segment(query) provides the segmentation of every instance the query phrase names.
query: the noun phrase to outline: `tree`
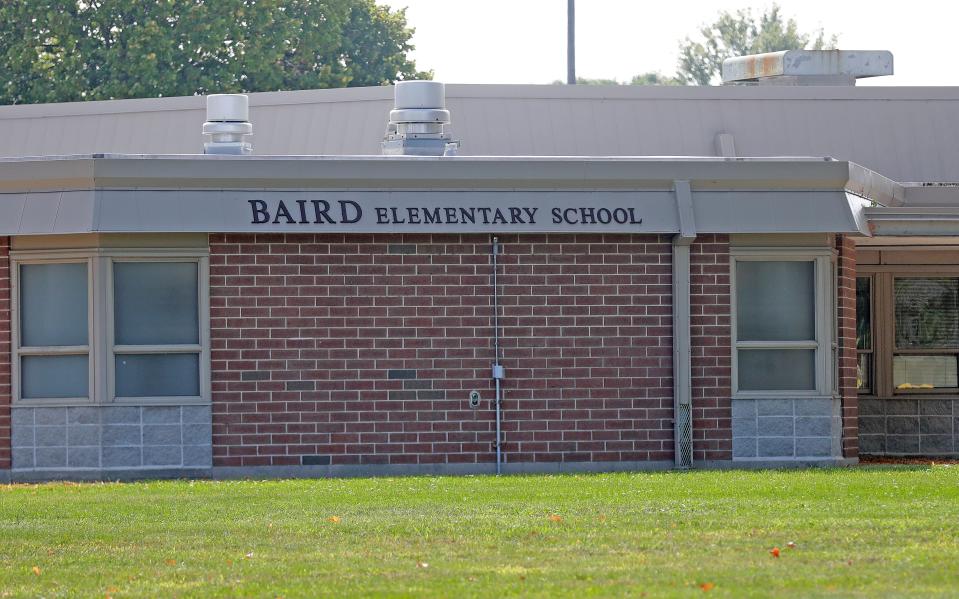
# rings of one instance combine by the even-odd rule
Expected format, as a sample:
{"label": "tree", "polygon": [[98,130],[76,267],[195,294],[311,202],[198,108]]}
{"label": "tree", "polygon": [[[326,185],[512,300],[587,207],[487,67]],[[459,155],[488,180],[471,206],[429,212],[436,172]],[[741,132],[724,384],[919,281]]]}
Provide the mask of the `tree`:
{"label": "tree", "polygon": [[751,10],[739,10],[733,13],[727,11],[721,12],[716,22],[702,27],[700,31],[702,39],[697,41],[687,37],[680,45],[679,69],[677,76],[685,84],[709,85],[720,81],[722,61],[730,57],[795,49],[834,49],[839,39],[834,35],[827,38],[822,29],[809,33],[800,33],[796,22],[793,18],[783,19],[779,5],[774,5],[762,13],[758,19],[754,19]]}
{"label": "tree", "polygon": [[[795,19],[784,19],[778,5],[774,4],[755,19],[751,10],[739,10],[734,13],[722,11],[714,23],[703,26],[700,30],[701,39],[695,40],[688,37],[680,44],[680,56],[677,75],[669,76],[656,72],[650,72],[634,76],[629,85],[708,85],[720,82],[722,61],[731,57],[793,49],[835,49],[838,39],[835,35],[827,37],[822,29],[809,33],[800,33]],[[602,85],[620,85],[620,81],[601,79],[578,79],[576,83]]]}
{"label": "tree", "polygon": [[[621,82],[617,79],[591,78],[577,77],[577,84],[582,85],[665,85],[669,86],[684,85],[681,81],[675,77],[666,76],[658,72],[650,72],[635,76],[628,82]],[[554,80],[552,83],[556,85],[566,84],[566,81]]]}
{"label": "tree", "polygon": [[405,12],[376,5],[374,0],[7,0],[0,3],[0,104],[7,104],[245,92],[378,85],[405,79],[432,78],[432,72],[419,72],[410,58],[412,29],[407,26]]}
{"label": "tree", "polygon": [[632,77],[629,85],[652,85],[673,86],[684,85],[683,81],[677,77],[664,75],[659,72],[649,72]]}

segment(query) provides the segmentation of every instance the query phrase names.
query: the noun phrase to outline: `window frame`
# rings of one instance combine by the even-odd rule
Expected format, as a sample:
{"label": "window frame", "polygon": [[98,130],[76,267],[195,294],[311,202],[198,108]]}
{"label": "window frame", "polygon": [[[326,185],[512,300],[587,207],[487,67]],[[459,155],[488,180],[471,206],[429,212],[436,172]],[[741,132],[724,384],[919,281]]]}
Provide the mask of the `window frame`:
{"label": "window frame", "polygon": [[873,283],[872,292],[873,382],[873,388],[867,391],[860,390],[858,394],[864,397],[891,398],[953,398],[959,396],[959,387],[924,389],[897,389],[894,383],[893,363],[895,355],[959,355],[959,347],[952,349],[900,351],[895,348],[895,303],[894,282],[896,278],[959,278],[959,270],[937,265],[910,265],[906,268],[902,265],[869,265],[859,267],[856,277],[870,277]]}
{"label": "window frame", "polygon": [[[856,343],[857,369],[857,381],[859,366],[860,356],[865,355],[869,357],[869,384],[863,388],[857,387],[857,395],[872,396],[876,394],[876,389],[878,385],[876,364],[878,352],[877,347],[876,321],[877,313],[877,277],[871,273],[862,273],[856,272],[856,288],[858,288],[858,279],[867,279],[869,283],[869,314],[870,348],[861,350]],[[858,331],[858,315],[855,329]]]}
{"label": "window frame", "polygon": [[[42,406],[66,404],[87,405],[95,403],[96,394],[95,327],[95,304],[94,261],[89,252],[65,251],[54,252],[10,252],[10,274],[11,386],[11,404],[16,405]],[[20,266],[25,265],[62,264],[75,264],[78,263],[87,264],[87,344],[76,346],[23,346],[21,336],[21,305]],[[21,398],[22,356],[46,356],[87,355],[88,367],[88,388],[86,397],[34,398]]]}
{"label": "window frame", "polygon": [[[104,254],[104,271],[106,319],[105,335],[106,397],[108,402],[114,404],[128,404],[141,402],[153,404],[169,403],[180,405],[191,402],[208,402],[210,397],[209,290],[208,286],[209,274],[208,256],[199,256],[193,251],[175,251],[137,252],[135,256],[124,252],[109,251]],[[114,271],[112,266],[117,262],[127,263],[172,262],[197,264],[198,318],[198,344],[187,344],[115,345]],[[126,354],[178,354],[197,355],[199,363],[198,379],[199,396],[169,396],[117,397],[116,392],[116,356]]]}
{"label": "window frame", "polygon": [[[209,250],[205,248],[178,249],[174,248],[96,248],[85,250],[21,250],[11,252],[11,388],[13,405],[30,406],[111,405],[126,406],[149,405],[209,405],[211,401],[210,311],[209,290]],[[65,263],[86,262],[88,266],[88,342],[89,391],[87,398],[22,398],[20,383],[20,356],[36,351],[29,347],[25,353],[20,346],[20,301],[19,268],[22,264]],[[192,262],[197,264],[199,345],[177,346],[114,346],[113,262]],[[199,396],[114,397],[116,348],[134,348],[137,353],[197,353],[199,362]],[[83,354],[78,351],[61,352],[67,355]],[[69,346],[70,351],[84,346]]]}
{"label": "window frame", "polygon": [[[832,339],[835,328],[833,322],[836,313],[833,304],[834,282],[830,280],[836,257],[833,248],[763,247],[742,247],[730,249],[730,315],[731,337],[731,390],[733,399],[803,398],[833,397],[833,388]],[[816,338],[812,340],[788,341],[742,341],[738,339],[738,307],[736,274],[737,264],[742,261],[789,261],[812,262],[814,267],[814,329]],[[814,349],[814,388],[803,390],[740,390],[738,356],[740,349]]]}

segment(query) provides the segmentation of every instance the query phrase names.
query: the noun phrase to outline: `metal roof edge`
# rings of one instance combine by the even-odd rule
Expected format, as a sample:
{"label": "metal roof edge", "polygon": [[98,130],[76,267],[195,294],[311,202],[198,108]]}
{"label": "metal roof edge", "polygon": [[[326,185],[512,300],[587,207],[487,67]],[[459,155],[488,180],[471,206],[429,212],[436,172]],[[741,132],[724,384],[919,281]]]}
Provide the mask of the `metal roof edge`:
{"label": "metal roof edge", "polygon": [[92,156],[74,156],[47,160],[43,159],[7,160],[0,161],[0,193],[32,191],[58,191],[80,189],[91,189],[95,187],[95,163],[97,159]]}
{"label": "metal roof edge", "polygon": [[873,235],[906,236],[926,235],[931,236],[954,236],[959,235],[959,205],[949,206],[890,207],[870,207],[863,210],[868,221],[869,228]]}
{"label": "metal roof edge", "polygon": [[94,155],[85,157],[34,158],[0,161],[0,191],[12,192],[96,188],[214,189],[401,188],[455,188],[494,189],[531,188],[582,189],[671,189],[674,180],[689,180],[694,189],[845,189],[884,204],[897,188],[895,183],[854,163],[820,158],[743,158],[729,159],[706,157],[495,157],[405,158],[374,156],[277,157],[141,156]]}
{"label": "metal roof edge", "polygon": [[959,205],[959,185],[953,184],[938,184],[934,185],[926,184],[904,184],[904,197],[903,206],[910,208],[924,206],[955,206]]}
{"label": "metal roof edge", "polygon": [[[880,86],[858,87],[822,86],[651,86],[616,85],[611,86],[528,84],[450,84],[446,86],[448,100],[487,99],[493,98],[510,99],[660,100],[926,100],[959,101],[959,86]],[[175,96],[160,98],[146,98],[0,106],[0,120],[7,119],[156,112],[183,110],[201,110],[204,106],[204,96]],[[392,86],[373,86],[367,87],[263,92],[249,92],[250,107],[344,102],[387,101],[392,99]]]}
{"label": "metal roof edge", "polygon": [[845,187],[846,191],[860,197],[868,199],[884,206],[899,206],[903,204],[905,196],[905,190],[901,184],[863,166],[853,162],[847,162],[849,170],[849,178]]}
{"label": "metal roof edge", "polygon": [[463,188],[486,189],[540,188],[595,188],[599,189],[640,188],[652,189],[671,188],[676,179],[691,180],[694,189],[726,187],[741,188],[844,188],[849,177],[847,162],[817,160],[732,160],[668,158],[623,159],[619,158],[465,157],[450,159],[394,159],[389,156],[251,160],[233,159],[210,161],[192,158],[152,160],[95,160],[95,184],[101,188],[113,187],[284,188]]}

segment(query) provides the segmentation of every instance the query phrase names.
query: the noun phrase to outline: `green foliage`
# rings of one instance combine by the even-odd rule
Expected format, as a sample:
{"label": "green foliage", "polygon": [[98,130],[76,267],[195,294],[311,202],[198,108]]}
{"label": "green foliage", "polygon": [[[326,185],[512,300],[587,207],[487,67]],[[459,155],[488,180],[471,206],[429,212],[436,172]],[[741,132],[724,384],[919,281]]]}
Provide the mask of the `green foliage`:
{"label": "green foliage", "polygon": [[418,72],[408,56],[413,30],[407,26],[404,10],[392,11],[369,0],[6,0],[0,4],[0,104],[8,104],[187,95],[220,92],[245,92],[378,85],[404,79],[431,78],[432,72]]}
{"label": "green foliage", "polygon": [[620,85],[621,83],[616,79],[593,78],[589,78],[577,77],[577,84],[582,85]]}
{"label": "green foliage", "polygon": [[[629,82],[621,82],[617,79],[591,78],[577,77],[577,84],[582,85],[684,85],[678,78],[664,75],[658,72],[649,72],[643,74],[634,76]],[[554,80],[552,84],[557,85],[566,83],[560,80]]]}
{"label": "green foliage", "polygon": [[[648,72],[634,76],[628,85],[707,85],[720,83],[722,62],[731,57],[793,49],[834,49],[838,41],[837,35],[827,36],[822,29],[807,33],[801,33],[795,20],[784,18],[778,5],[774,4],[756,19],[750,9],[733,12],[722,11],[715,22],[700,28],[700,39],[696,40],[688,37],[680,44],[680,56],[677,75],[673,76],[664,75],[658,72]],[[615,79],[595,79],[577,78],[577,84],[594,85],[625,85]]]}
{"label": "green foliage", "polygon": [[[306,480],[184,481],[90,484],[0,485],[0,596],[21,597],[642,597],[955,597],[959,558],[959,465],[876,467],[774,471],[704,471],[592,475],[432,477]],[[773,546],[782,550],[779,559],[769,554]]]}
{"label": "green foliage", "polygon": [[648,72],[634,76],[630,82],[630,85],[656,85],[675,86],[684,84],[682,80],[677,77],[664,75],[658,72]]}
{"label": "green foliage", "polygon": [[801,33],[795,20],[784,18],[778,5],[774,4],[755,19],[751,10],[739,10],[734,13],[723,11],[714,23],[704,26],[700,31],[701,39],[695,40],[688,37],[680,45],[679,69],[677,77],[686,84],[707,85],[720,82],[722,61],[731,57],[795,49],[834,49],[839,39],[834,35],[827,38],[822,29],[809,33]]}

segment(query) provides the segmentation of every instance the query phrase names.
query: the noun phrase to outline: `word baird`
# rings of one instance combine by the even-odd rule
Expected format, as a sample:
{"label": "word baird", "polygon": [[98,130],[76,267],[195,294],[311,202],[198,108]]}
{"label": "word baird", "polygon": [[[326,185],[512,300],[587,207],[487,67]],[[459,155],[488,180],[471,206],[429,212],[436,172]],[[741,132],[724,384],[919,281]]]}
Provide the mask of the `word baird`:
{"label": "word baird", "polygon": [[[251,225],[288,225],[305,224],[328,225],[353,225],[358,223],[375,226],[430,225],[486,226],[505,225],[536,226],[539,222],[541,209],[537,206],[375,206],[366,214],[362,205],[352,200],[310,200],[276,201],[271,204],[264,200],[248,200],[251,211]],[[635,207],[548,207],[542,210],[544,221],[554,225],[576,226],[581,225],[640,225],[644,220],[637,215]]]}

